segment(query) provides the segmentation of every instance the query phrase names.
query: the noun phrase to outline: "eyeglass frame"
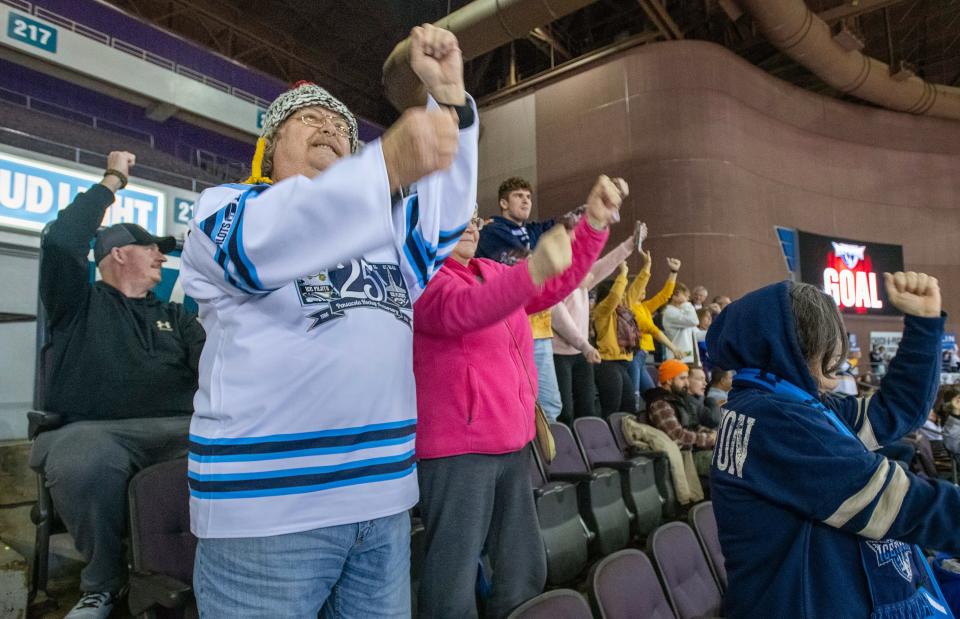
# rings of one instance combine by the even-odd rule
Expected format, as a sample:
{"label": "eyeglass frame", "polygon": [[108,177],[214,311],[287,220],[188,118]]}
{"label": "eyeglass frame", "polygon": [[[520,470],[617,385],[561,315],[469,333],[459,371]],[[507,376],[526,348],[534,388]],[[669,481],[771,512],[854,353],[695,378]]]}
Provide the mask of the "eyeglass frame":
{"label": "eyeglass frame", "polygon": [[[341,137],[349,138],[350,134],[350,127],[346,120],[343,120],[339,117],[331,113],[321,112],[303,111],[296,115],[296,118],[309,127],[321,129],[329,123],[337,134]],[[315,115],[319,116],[319,124],[312,124],[304,119],[309,115]]]}

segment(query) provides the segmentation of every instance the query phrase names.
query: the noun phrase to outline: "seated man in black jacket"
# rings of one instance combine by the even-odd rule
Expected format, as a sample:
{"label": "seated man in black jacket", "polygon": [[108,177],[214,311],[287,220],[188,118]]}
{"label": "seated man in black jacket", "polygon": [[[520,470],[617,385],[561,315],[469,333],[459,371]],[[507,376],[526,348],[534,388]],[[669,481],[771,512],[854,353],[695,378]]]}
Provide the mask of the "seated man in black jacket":
{"label": "seated man in black jacket", "polygon": [[[125,528],[127,483],[134,473],[155,463],[185,455],[193,395],[197,388],[198,360],[206,336],[198,321],[178,304],[162,302],[150,291],[161,279],[161,267],[175,244],[173,237],[156,237],[135,224],[118,224],[96,232],[117,191],[123,188],[135,159],[131,153],[110,152],[104,178],[62,210],[43,241],[40,292],[51,330],[51,374],[48,378],[46,408],[63,416],[65,425],[35,438],[29,465],[44,472],[57,510],[87,563],[81,574],[82,599],[66,617],[72,619],[107,618],[126,579],[122,540]],[[103,279],[91,285],[87,258],[91,239],[97,234],[94,256]]]}

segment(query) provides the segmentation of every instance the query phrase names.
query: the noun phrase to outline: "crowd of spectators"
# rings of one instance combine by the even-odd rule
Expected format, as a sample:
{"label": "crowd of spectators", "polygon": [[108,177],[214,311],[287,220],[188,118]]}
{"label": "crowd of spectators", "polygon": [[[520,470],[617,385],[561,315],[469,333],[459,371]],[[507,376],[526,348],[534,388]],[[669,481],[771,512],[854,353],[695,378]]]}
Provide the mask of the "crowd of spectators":
{"label": "crowd of spectators", "polygon": [[[199,540],[194,579],[201,616],[310,616],[335,606],[338,616],[405,616],[409,608],[409,510],[418,503],[427,538],[418,606],[423,617],[475,616],[478,556],[486,552],[493,564],[493,593],[486,599],[486,615],[501,618],[544,587],[546,570],[529,476],[529,453],[537,405],[550,420],[571,424],[578,418],[628,413],[621,428],[628,443],[666,454],[678,503],[688,506],[704,499],[718,435],[722,439],[734,374],[708,355],[707,331],[738,310],[729,297],[678,281],[682,259],[665,256],[660,290],[647,297],[656,261],[643,246],[649,230],[639,221],[628,238],[600,257],[628,188],[624,180],[600,176],[582,205],[555,219],[533,222],[533,187],[521,177],[508,178],[498,188],[499,215],[484,223],[475,210],[478,125],[475,103],[463,90],[462,65],[453,35],[429,26],[414,33],[412,67],[430,94],[429,109],[406,114],[377,143],[359,150],[356,120],[345,106],[316,84],[298,84],[269,106],[249,183],[212,188],[200,197],[183,254],[184,289],[200,303],[200,320],[150,293],[173,241],[128,224],[95,230],[136,161],[130,153],[112,153],[103,179],[62,212],[44,242],[41,295],[51,317],[57,384],[52,406],[67,415],[65,427],[45,433],[34,443],[31,465],[45,474],[56,504],[86,561],[80,602],[68,618],[106,618],[126,583],[121,546],[125,482],[140,468],[189,452],[192,527]],[[960,389],[944,387],[924,429],[884,447],[884,454],[932,477],[951,466],[960,446]],[[837,360],[834,392],[868,396],[891,362],[882,348],[870,352],[870,372],[859,375],[857,354]],[[85,254],[93,237],[103,282],[89,284]],[[314,571],[288,562],[290,554],[325,566]],[[641,265],[631,281],[629,262],[635,252]]]}

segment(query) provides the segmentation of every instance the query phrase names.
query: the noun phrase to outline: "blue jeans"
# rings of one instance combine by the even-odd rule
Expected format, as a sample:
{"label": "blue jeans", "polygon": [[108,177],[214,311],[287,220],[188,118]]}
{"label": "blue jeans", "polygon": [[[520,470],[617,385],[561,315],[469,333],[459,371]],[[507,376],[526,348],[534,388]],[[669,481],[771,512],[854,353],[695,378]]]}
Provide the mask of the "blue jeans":
{"label": "blue jeans", "polygon": [[198,541],[194,574],[194,585],[201,619],[244,618],[315,619],[320,609],[324,619],[381,617],[406,618],[411,614],[410,585],[410,519],[407,511],[395,515],[358,523],[326,527],[302,532],[266,537],[240,538],[205,538]]}
{"label": "blue jeans", "polygon": [[553,354],[552,339],[548,338],[534,339],[534,355],[538,376],[538,399],[546,414],[551,421],[556,421],[562,410],[562,402],[555,369]]}
{"label": "blue jeans", "polygon": [[630,375],[634,388],[638,395],[642,395],[645,392],[656,387],[652,378],[646,368],[647,351],[641,350],[635,352],[633,360],[629,369]]}

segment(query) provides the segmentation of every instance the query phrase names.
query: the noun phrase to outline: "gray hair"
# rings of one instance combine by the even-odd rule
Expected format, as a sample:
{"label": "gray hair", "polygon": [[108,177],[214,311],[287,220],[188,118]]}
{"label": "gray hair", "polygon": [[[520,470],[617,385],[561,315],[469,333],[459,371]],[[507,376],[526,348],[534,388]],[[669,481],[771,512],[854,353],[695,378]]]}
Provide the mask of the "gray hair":
{"label": "gray hair", "polygon": [[261,164],[261,174],[265,177],[272,177],[273,159],[276,150],[278,139],[278,132],[275,128],[274,130],[264,135],[263,137],[265,144],[264,152]]}
{"label": "gray hair", "polygon": [[836,372],[847,357],[849,349],[849,344],[841,315],[834,299],[813,285],[804,283],[791,283],[789,292],[792,311],[795,321],[798,340],[804,359],[812,366],[819,366],[826,377]]}

